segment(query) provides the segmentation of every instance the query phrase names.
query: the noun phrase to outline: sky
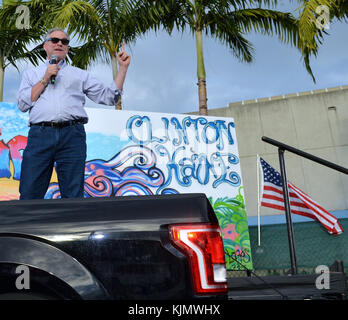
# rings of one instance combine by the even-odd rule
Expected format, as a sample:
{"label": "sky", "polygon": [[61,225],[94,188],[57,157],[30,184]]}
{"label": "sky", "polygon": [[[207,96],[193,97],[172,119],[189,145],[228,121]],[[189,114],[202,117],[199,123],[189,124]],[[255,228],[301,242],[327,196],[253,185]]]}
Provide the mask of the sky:
{"label": "sky", "polygon": [[[305,68],[300,53],[289,45],[281,43],[276,36],[271,37],[253,33],[245,36],[254,46],[254,61],[248,64],[238,61],[225,45],[208,36],[203,36],[203,46],[206,71],[208,109],[227,107],[229,103],[239,101],[334,87],[348,84],[348,44],[347,37],[348,23],[333,21],[327,31],[329,34],[320,48],[317,58],[312,57],[311,64],[316,80],[315,84]],[[183,34],[175,32],[171,37],[164,32],[155,33],[151,32],[133,44],[126,44],[126,50],[131,56],[131,61],[124,87],[123,100],[123,106],[125,110],[153,112],[181,113],[198,111],[198,93],[196,69],[196,57],[195,40],[191,33],[187,32]],[[20,73],[13,67],[8,67],[5,73],[4,102],[15,102],[21,78],[22,72],[31,65],[20,62],[19,67]],[[97,63],[87,70],[93,75],[108,85],[112,80],[111,65]],[[281,1],[277,9],[281,11],[292,10],[297,7],[297,2]],[[86,107],[93,107],[98,106],[87,98]]]}

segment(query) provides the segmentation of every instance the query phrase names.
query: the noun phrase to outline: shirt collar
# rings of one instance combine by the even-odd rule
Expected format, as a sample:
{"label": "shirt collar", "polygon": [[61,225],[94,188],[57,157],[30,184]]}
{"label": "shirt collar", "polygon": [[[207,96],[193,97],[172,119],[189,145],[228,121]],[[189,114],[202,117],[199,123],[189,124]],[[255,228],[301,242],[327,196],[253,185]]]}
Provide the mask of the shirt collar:
{"label": "shirt collar", "polygon": [[[66,66],[66,60],[65,59],[60,61],[59,61],[58,65],[60,68],[64,68],[62,67]],[[49,60],[47,59],[45,63],[46,66],[50,65],[49,64]]]}

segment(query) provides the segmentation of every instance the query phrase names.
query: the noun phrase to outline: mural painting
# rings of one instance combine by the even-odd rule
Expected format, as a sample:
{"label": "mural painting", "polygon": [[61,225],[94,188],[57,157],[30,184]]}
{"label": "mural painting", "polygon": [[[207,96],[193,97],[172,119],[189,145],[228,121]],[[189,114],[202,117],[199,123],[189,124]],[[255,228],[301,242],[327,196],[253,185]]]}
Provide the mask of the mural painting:
{"label": "mural painting", "polygon": [[[125,111],[119,111],[97,108],[86,108],[90,122],[85,126],[87,135],[87,157],[85,169],[84,197],[102,197],[136,195],[157,195],[179,193],[205,193],[214,209],[222,230],[228,270],[237,270],[252,269],[251,251],[244,198],[242,176],[240,168],[238,149],[234,122],[232,118],[222,118],[172,114]],[[14,200],[19,198],[18,192],[22,154],[27,142],[28,124],[28,115],[20,112],[15,104],[0,103],[0,200]],[[61,198],[55,171],[54,172],[45,199]]]}

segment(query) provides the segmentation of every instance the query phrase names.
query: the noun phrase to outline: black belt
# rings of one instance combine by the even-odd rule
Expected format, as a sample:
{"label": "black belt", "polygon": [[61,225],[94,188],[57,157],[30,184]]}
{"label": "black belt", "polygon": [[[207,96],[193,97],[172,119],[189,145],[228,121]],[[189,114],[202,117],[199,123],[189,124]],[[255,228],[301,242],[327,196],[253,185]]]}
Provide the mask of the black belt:
{"label": "black belt", "polygon": [[40,126],[51,127],[60,128],[69,126],[80,123],[82,123],[83,124],[87,122],[83,119],[75,119],[77,120],[61,121],[53,121],[45,122],[47,121],[36,123],[32,123],[28,126]]}

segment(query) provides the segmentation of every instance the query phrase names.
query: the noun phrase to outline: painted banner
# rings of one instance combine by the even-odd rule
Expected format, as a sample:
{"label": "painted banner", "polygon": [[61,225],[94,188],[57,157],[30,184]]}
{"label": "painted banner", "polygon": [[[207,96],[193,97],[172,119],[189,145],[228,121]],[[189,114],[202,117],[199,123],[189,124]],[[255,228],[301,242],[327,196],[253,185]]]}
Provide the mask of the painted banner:
{"label": "painted banner", "polygon": [[[86,108],[90,122],[85,126],[87,135],[87,157],[85,169],[85,197],[98,197],[184,193],[205,193],[214,209],[222,230],[228,270],[244,270],[243,265],[252,270],[252,261],[242,180],[234,120],[230,118],[196,116],[190,115],[111,110],[98,108]],[[19,198],[19,184],[22,154],[27,142],[28,124],[28,114],[19,111],[16,104],[0,103],[0,190],[0,200],[13,200]],[[55,169],[45,199],[59,198],[60,194]]]}

